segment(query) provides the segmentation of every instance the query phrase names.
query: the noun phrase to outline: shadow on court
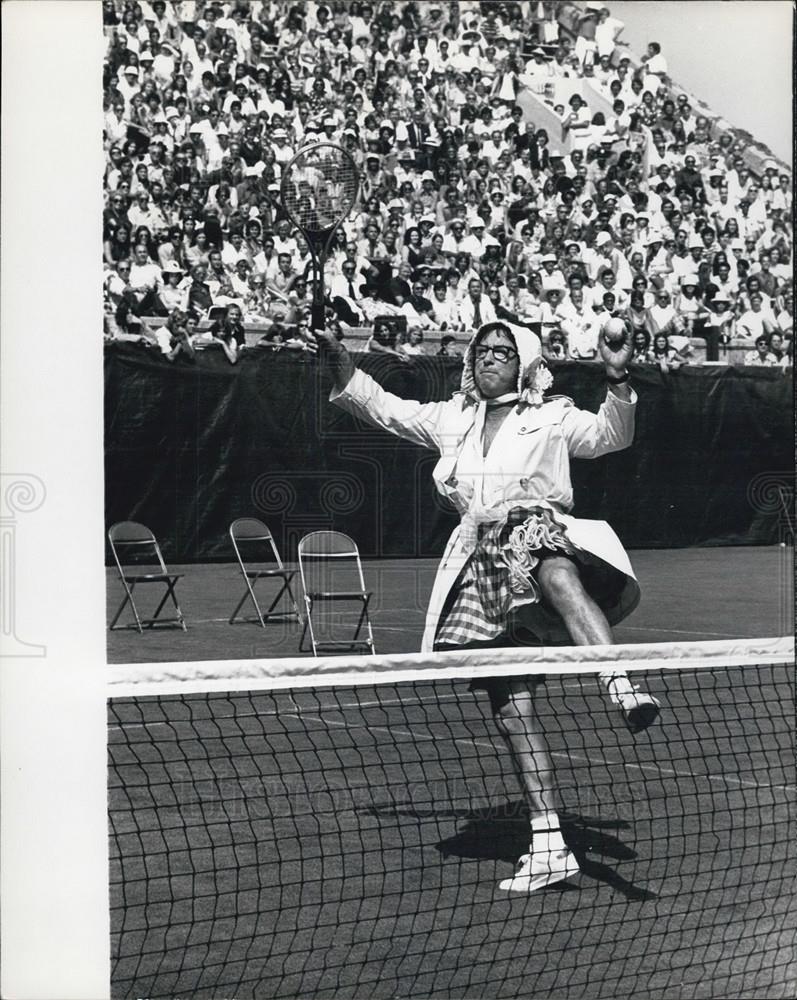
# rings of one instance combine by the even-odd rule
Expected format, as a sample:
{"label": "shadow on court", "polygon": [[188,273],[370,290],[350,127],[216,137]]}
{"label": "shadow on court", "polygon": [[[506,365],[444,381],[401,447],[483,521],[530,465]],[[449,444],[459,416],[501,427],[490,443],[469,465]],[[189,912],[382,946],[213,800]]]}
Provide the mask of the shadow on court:
{"label": "shadow on court", "polygon": [[[513,864],[518,858],[529,850],[529,820],[525,804],[520,801],[486,809],[451,811],[433,814],[376,805],[365,811],[373,815],[413,817],[417,819],[455,819],[459,830],[454,836],[438,842],[435,846],[445,858],[454,857],[463,859],[497,861]],[[629,829],[630,824],[623,820],[601,817],[569,816],[562,826],[565,841],[576,857],[583,876],[606,884],[629,899],[644,900],[655,898],[656,894],[638,886],[623,878],[608,864],[595,860],[596,856],[626,862],[636,857],[636,852],[617,837],[605,832],[610,829]],[[546,891],[567,891],[574,888],[566,883],[557,883]]]}

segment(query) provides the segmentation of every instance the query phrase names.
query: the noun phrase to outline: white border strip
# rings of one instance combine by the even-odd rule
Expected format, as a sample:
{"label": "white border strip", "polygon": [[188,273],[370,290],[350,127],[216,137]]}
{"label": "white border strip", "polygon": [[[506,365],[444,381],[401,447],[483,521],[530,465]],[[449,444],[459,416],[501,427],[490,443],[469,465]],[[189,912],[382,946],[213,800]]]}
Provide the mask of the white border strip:
{"label": "white border strip", "polygon": [[418,653],[375,656],[366,655],[330,657],[108,665],[107,698],[166,696],[214,692],[374,685],[423,680],[468,679],[499,674],[513,676],[548,672],[556,674],[596,673],[616,668],[628,671],[658,669],[700,669],[708,667],[752,667],[794,663],[796,642],[790,636],[748,640],[720,640],[691,643],[674,642],[582,647],[529,647],[492,650],[453,651],[431,654]]}

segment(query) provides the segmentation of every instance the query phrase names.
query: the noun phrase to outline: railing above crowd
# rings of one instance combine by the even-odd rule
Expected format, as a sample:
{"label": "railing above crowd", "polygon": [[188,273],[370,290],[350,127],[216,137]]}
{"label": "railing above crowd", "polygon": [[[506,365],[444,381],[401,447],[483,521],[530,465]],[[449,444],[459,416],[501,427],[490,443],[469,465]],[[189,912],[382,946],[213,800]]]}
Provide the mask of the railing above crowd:
{"label": "railing above crowd", "polygon": [[610,317],[622,316],[634,341],[634,360],[672,371],[685,364],[744,364],[791,367],[793,324],[792,175],[751,141],[699,107],[668,77],[666,57],[655,40],[638,59],[621,42],[623,24],[600,4],[541,3],[269,2],[238,0],[224,3],[106,0],[104,283],[106,340],[137,340],[172,361],[192,361],[206,347],[221,351],[232,364],[247,350],[307,351],[313,279],[308,249],[279,206],[280,172],[299,149],[318,140],[338,142],[353,156],[361,172],[361,201],[336,236],[325,273],[327,322],[350,348],[394,354],[406,362],[421,354],[458,355],[478,324],[497,317],[539,333],[548,359],[594,360],[602,326]]}

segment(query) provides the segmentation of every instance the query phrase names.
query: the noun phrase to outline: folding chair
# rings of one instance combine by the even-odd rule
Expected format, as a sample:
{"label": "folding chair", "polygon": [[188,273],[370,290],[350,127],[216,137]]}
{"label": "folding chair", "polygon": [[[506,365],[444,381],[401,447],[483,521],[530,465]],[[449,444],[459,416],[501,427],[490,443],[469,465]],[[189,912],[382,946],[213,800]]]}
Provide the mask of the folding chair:
{"label": "folding chair", "polygon": [[[184,574],[170,572],[165,565],[156,537],[149,528],[137,522],[127,521],[114,524],[107,533],[112,553],[125,591],[125,595],[110,625],[110,630],[117,629],[116,624],[127,604],[131,605],[135,618],[135,626],[141,634],[144,628],[159,625],[179,624],[184,632],[187,628],[175,592],[176,583]],[[133,596],[136,586],[150,583],[163,584],[166,590],[152,617],[143,620],[139,615]],[[172,600],[177,618],[160,618],[161,613],[168,599]],[[135,571],[156,563],[160,571],[154,572]],[[117,626],[119,629],[134,627],[130,624]]]}
{"label": "folding chair", "polygon": [[[254,518],[239,518],[230,525],[229,533],[246,586],[244,593],[229,620],[229,624],[257,621],[264,629],[268,619],[284,621],[290,618],[302,619],[290,585],[296,571],[285,569],[270,531],[264,523]],[[260,579],[273,579],[281,582],[281,586],[264,615],[255,596],[255,586]],[[266,554],[276,562],[276,567],[267,568],[260,566],[247,565],[246,559],[252,559]],[[236,617],[249,596],[257,614],[257,619]],[[293,610],[274,611],[285,592],[289,597]]]}
{"label": "folding chair", "polygon": [[[371,593],[366,591],[359,551],[355,542],[347,535],[334,531],[316,531],[305,536],[299,541],[298,552],[299,567],[304,595],[306,614],[299,648],[301,652],[308,651],[304,642],[309,632],[313,654],[343,650],[375,653],[371,623],[368,612]],[[361,604],[360,613],[352,638],[348,640],[319,640],[316,635],[316,623],[313,619],[313,612],[316,606],[328,602]],[[339,590],[333,588],[333,571],[347,569],[354,586]],[[318,589],[316,582],[320,576],[323,589]],[[360,638],[364,626],[366,637]]]}

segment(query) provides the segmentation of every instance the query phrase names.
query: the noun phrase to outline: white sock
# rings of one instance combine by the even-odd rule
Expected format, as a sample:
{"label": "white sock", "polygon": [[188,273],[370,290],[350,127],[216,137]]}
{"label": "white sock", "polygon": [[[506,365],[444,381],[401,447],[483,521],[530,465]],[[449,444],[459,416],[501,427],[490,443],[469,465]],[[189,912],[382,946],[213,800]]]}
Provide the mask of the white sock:
{"label": "white sock", "polygon": [[533,817],[531,823],[531,836],[530,853],[539,852],[555,852],[564,850],[566,846],[562,837],[559,818],[556,812],[551,811]]}

